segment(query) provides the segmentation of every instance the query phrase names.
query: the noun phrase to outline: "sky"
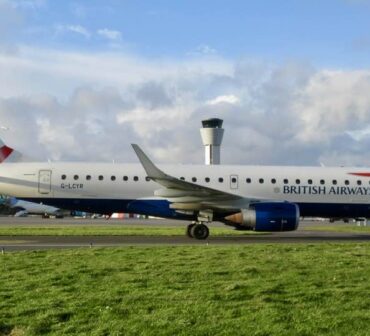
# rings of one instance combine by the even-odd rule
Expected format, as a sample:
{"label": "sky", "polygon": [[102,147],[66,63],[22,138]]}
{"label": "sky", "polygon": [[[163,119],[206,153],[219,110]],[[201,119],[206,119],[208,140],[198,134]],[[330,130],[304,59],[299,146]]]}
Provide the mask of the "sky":
{"label": "sky", "polygon": [[284,1],[180,0],[176,1],[110,0],[100,1],[0,0],[0,127],[0,137],[9,145],[39,160],[137,162],[130,143],[138,143],[158,163],[204,163],[204,155],[199,131],[202,119],[216,117],[224,119],[225,132],[222,150],[222,164],[306,165],[370,165],[370,19],[370,0],[288,0]]}

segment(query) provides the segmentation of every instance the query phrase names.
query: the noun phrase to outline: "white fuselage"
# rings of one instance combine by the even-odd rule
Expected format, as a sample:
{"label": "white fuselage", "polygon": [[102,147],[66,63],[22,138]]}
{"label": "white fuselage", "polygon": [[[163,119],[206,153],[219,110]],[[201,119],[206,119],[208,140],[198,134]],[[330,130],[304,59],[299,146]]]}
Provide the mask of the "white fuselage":
{"label": "white fuselage", "polygon": [[[223,165],[211,166],[189,165],[159,165],[162,170],[175,177],[204,186],[251,199],[283,201],[287,201],[299,204],[302,216],[347,217],[366,216],[370,208],[370,168],[291,167],[279,166],[235,166]],[[108,210],[102,212],[110,212],[107,201],[111,200],[116,202],[112,210],[118,211],[120,200],[127,201],[147,199],[152,200],[161,200],[154,196],[154,191],[162,187],[155,182],[146,180],[146,173],[140,164],[76,163],[2,163],[0,167],[0,193],[23,199],[42,202],[47,204],[79,210],[90,210],[85,204],[91,204],[92,213],[97,205],[105,201]],[[122,204],[122,213],[126,210],[124,202]],[[325,207],[331,211],[325,211]]]}

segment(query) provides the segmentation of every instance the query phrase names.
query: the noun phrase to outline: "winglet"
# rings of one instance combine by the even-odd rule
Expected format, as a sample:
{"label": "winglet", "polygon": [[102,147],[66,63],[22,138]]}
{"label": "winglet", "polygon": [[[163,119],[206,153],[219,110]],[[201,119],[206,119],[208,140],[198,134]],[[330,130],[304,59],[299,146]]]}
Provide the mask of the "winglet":
{"label": "winglet", "polygon": [[147,174],[149,178],[156,179],[164,179],[169,177],[162,171],[154,165],[154,164],[149,158],[142,150],[137,144],[132,144],[132,146],[138,158]]}
{"label": "winglet", "polygon": [[[166,188],[166,192],[185,193],[190,197],[195,197],[200,205],[199,197],[205,200],[209,200],[209,196],[214,200],[218,201],[223,200],[227,201],[230,200],[239,200],[244,198],[238,195],[231,194],[218,190],[203,186],[174,177],[165,173],[157,167],[155,165],[142,150],[137,144],[131,144],[138,158],[147,174],[149,178]],[[170,200],[172,197],[164,197]]]}

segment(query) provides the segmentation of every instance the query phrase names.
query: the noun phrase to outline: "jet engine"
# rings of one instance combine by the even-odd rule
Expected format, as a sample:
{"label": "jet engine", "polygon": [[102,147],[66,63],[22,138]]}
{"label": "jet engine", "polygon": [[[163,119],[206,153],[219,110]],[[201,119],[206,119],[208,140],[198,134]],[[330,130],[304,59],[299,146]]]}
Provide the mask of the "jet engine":
{"label": "jet engine", "polygon": [[230,215],[224,218],[227,224],[232,225],[241,230],[268,231],[292,231],[297,229],[299,221],[299,209],[296,204],[287,202],[263,202],[251,204],[248,209],[241,209],[241,212]]}

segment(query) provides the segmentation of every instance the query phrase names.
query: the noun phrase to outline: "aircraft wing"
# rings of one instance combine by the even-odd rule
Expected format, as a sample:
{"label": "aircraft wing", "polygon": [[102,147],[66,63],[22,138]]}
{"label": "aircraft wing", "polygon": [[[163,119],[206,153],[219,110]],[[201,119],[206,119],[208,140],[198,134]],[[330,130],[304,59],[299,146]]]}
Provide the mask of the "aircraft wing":
{"label": "aircraft wing", "polygon": [[172,203],[171,208],[178,210],[185,210],[224,209],[224,210],[237,208],[239,209],[241,204],[249,203],[253,199],[247,199],[239,195],[226,192],[203,186],[176,178],[165,173],[156,166],[141,149],[137,144],[131,144],[149,178],[165,188],[154,191],[156,196],[165,198]]}

